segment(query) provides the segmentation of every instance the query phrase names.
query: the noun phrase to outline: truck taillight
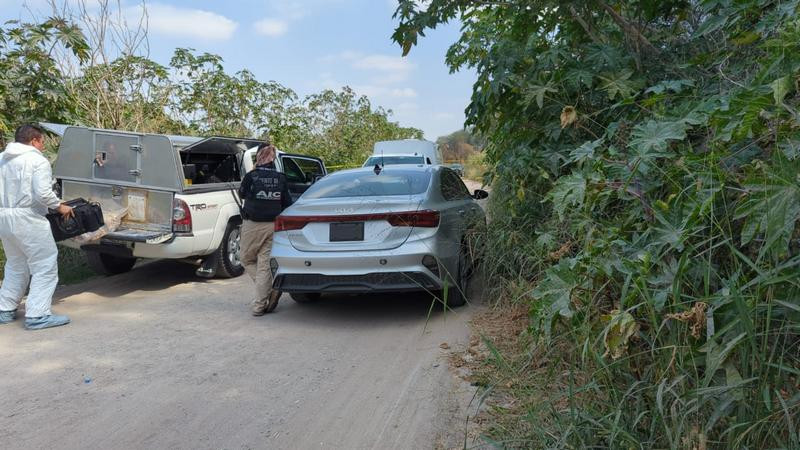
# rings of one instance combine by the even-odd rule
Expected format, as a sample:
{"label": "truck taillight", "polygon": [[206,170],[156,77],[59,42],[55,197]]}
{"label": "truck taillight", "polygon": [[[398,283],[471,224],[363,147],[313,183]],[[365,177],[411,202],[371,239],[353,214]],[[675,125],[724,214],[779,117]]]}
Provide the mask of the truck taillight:
{"label": "truck taillight", "polygon": [[192,231],[192,218],[189,206],[185,201],[176,198],[173,203],[173,232],[182,232],[187,233]]}

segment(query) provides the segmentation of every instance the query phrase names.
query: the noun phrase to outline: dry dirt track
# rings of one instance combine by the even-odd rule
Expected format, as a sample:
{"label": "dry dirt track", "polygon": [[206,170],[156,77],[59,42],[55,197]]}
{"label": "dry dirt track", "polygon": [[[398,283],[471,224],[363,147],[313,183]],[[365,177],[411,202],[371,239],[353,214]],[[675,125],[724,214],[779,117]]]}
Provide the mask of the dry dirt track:
{"label": "dry dirt track", "polygon": [[430,312],[430,298],[424,295],[332,297],[310,305],[298,305],[285,295],[274,314],[258,318],[250,317],[247,303],[253,289],[249,278],[207,281],[195,278],[192,267],[171,261],[149,263],[125,275],[99,279],[59,289],[53,311],[70,315],[74,323],[61,328],[31,332],[23,329],[21,320],[0,327],[0,447],[8,449],[88,449],[189,448],[193,449],[306,448],[376,449],[449,447],[462,445],[465,411],[473,392],[450,373],[441,344],[457,345],[469,339],[468,319],[479,306],[475,304],[444,313],[439,307]]}

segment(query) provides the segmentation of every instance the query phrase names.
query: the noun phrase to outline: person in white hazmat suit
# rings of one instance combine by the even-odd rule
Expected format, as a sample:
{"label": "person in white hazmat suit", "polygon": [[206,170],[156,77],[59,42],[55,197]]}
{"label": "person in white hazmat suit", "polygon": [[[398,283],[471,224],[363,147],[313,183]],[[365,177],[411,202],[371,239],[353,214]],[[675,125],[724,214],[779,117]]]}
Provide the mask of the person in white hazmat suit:
{"label": "person in white hazmat suit", "polygon": [[6,258],[4,278],[0,287],[0,324],[12,322],[15,318],[17,308],[30,284],[25,311],[25,328],[30,329],[42,329],[69,324],[69,317],[51,314],[52,297],[58,283],[57,249],[46,215],[50,207],[66,217],[74,215],[72,208],[62,203],[52,190],[52,173],[49,161],[42,154],[44,147],[44,135],[41,129],[32,125],[22,125],[15,132],[15,142],[8,144],[4,152],[0,153],[0,237]]}

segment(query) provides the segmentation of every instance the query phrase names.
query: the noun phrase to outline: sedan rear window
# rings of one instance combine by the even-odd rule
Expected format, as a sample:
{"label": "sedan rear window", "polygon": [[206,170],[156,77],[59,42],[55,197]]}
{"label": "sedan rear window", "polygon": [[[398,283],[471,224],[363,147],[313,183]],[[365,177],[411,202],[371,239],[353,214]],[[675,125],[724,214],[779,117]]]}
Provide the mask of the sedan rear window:
{"label": "sedan rear window", "polygon": [[424,160],[422,156],[388,156],[384,157],[380,156],[373,156],[368,159],[363,166],[373,166],[377,164],[383,165],[411,164],[424,164]]}
{"label": "sedan rear window", "polygon": [[406,171],[390,171],[385,170],[378,175],[371,171],[367,172],[342,172],[329,175],[311,186],[303,195],[303,199],[381,196],[404,195],[416,195],[426,192],[430,183],[431,176],[429,172]]}

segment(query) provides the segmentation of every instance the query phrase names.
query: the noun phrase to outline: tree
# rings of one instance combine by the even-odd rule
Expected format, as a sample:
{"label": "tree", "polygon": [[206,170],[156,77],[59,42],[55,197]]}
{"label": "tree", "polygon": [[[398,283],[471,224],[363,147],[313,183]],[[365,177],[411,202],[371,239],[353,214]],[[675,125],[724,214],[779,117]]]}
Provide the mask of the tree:
{"label": "tree", "polygon": [[65,86],[65,78],[54,57],[54,50],[61,45],[81,61],[88,59],[88,46],[82,33],[78,27],[58,18],[50,18],[40,23],[21,23],[17,21],[6,22],[5,26],[0,29],[0,137],[9,135],[17,124],[37,120],[45,120],[66,122],[74,119],[76,115],[76,106],[73,98],[69,96]]}
{"label": "tree", "polygon": [[485,140],[467,130],[460,130],[445,136],[439,137],[436,142],[442,150],[445,161],[460,161],[462,164],[468,160],[474,155],[484,148],[486,144]]}
{"label": "tree", "polygon": [[381,108],[374,109],[366,96],[358,96],[350,87],[345,87],[340,91],[326,90],[321,93],[309,96],[304,102],[306,112],[305,123],[308,134],[302,139],[295,142],[295,148],[321,156],[329,165],[360,165],[372,151],[374,143],[378,141],[422,137],[422,133],[419,129],[402,127],[388,119],[391,113]]}
{"label": "tree", "polygon": [[226,74],[221,56],[205,53],[196,56],[191,49],[178,48],[169,64],[176,72],[178,79],[175,88],[175,111],[189,126],[195,133],[253,137],[265,134],[272,134],[278,137],[285,133],[290,121],[286,114],[293,111],[292,106],[297,100],[296,94],[291,90],[273,81],[265,83],[257,81],[251,71],[243,70],[233,75]]}

